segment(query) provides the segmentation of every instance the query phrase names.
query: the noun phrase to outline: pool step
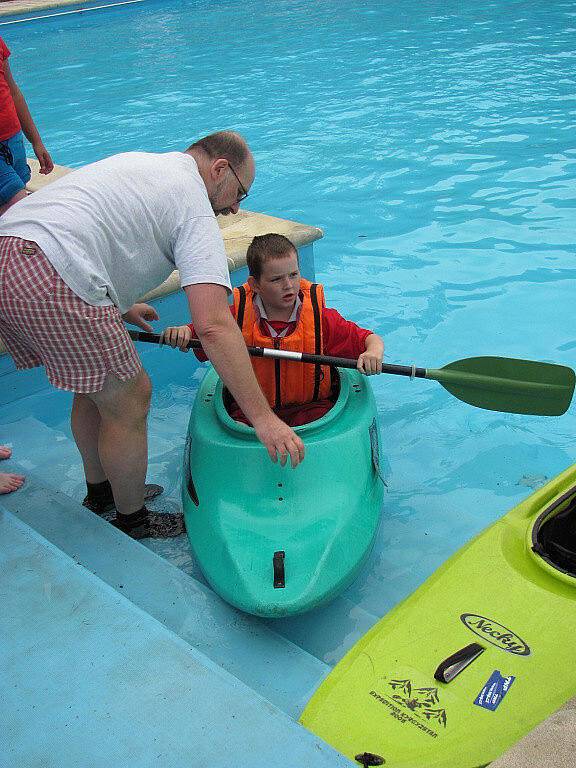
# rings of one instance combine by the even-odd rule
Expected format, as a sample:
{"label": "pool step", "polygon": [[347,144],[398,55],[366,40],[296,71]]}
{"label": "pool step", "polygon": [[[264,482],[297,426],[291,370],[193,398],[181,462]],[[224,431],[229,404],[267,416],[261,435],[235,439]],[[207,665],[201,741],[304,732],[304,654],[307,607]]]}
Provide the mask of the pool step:
{"label": "pool step", "polygon": [[[172,768],[199,766],[252,768],[311,765],[328,768],[345,767],[349,762],[179,636],[121,594],[125,587],[114,589],[67,554],[0,505],[0,642],[2,649],[3,724],[2,751],[5,765],[82,768],[88,764],[94,768],[152,768],[160,765]],[[130,581],[130,568],[122,558],[122,547],[114,547],[114,537],[98,537],[98,528],[107,526],[95,518],[95,526],[84,526],[84,539],[92,538],[92,546],[109,548]],[[54,513],[62,516],[61,530],[70,524],[66,507],[49,494],[41,508],[47,512],[55,502]],[[141,572],[140,580],[151,585],[156,574],[152,565],[152,573]],[[84,520],[69,529],[74,540]],[[44,514],[42,524],[49,523],[50,514]],[[21,495],[24,512],[28,499]]]}
{"label": "pool step", "polygon": [[220,599],[211,589],[141,544],[129,538],[67,495],[50,487],[32,473],[11,462],[11,468],[27,473],[27,483],[18,492],[2,497],[1,504],[51,543],[199,651],[294,718],[298,717],[308,698],[329,670],[328,666],[278,633],[263,621],[239,612]]}
{"label": "pool step", "polygon": [[[85,493],[80,456],[70,435],[67,421],[46,424],[46,397],[54,400],[53,412],[63,412],[56,405],[63,393],[48,391],[41,400],[37,395],[29,401],[27,412],[41,412],[43,421],[31,416],[3,425],[2,439],[15,445],[35,444],[34,457],[29,457],[24,468],[45,486],[64,492],[76,503]],[[361,577],[349,591],[350,597],[345,593],[327,605],[308,614],[267,622],[269,628],[275,635],[279,634],[320,661],[322,674],[339,660],[353,644],[380,618],[366,611],[354,601],[355,589],[362,581]],[[156,419],[152,413],[150,420],[150,448],[149,480],[166,485],[165,493],[151,504],[151,508],[160,511],[179,511],[181,507],[179,486],[174,486],[174,467],[180,464],[185,432],[185,423],[180,430],[166,423],[167,419]],[[144,545],[201,583],[206,584],[192,556],[185,536],[175,540],[147,540]],[[263,628],[267,623],[238,613],[226,606],[224,612],[233,611],[232,616],[243,616],[248,623],[243,631],[252,632],[253,625]],[[170,419],[185,421],[187,415],[173,412]],[[218,605],[223,604],[208,590]]]}

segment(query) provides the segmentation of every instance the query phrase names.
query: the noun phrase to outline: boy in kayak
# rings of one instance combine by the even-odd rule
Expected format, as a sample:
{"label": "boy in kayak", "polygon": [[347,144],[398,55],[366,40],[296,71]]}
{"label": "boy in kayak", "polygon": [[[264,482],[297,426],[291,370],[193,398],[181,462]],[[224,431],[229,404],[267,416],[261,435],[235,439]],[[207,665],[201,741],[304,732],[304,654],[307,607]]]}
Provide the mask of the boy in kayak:
{"label": "boy in kayak", "polygon": [[[381,372],[384,344],[380,336],[345,319],[335,310],[325,307],[323,286],[301,278],[296,248],[287,237],[276,234],[267,234],[254,238],[247,251],[248,282],[233,291],[233,304],[230,308],[240,327],[247,345],[358,359],[357,369],[367,375]],[[289,426],[298,426],[319,419],[332,407],[335,401],[334,373],[329,366],[314,365],[263,358],[251,358],[257,379],[272,408]],[[163,342],[187,352],[187,343],[196,336],[192,324],[166,328],[163,334]],[[234,401],[229,408],[230,415],[236,420],[249,423]],[[195,350],[196,357],[203,362],[207,359],[203,352]]]}

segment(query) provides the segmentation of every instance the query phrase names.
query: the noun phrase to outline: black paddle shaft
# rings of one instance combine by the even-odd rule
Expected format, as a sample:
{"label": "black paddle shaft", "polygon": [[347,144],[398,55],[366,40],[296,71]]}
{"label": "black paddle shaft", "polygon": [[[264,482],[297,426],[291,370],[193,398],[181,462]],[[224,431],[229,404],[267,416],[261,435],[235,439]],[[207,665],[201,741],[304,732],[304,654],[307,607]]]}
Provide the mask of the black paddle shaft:
{"label": "black paddle shaft", "polygon": [[[251,356],[260,357],[267,357],[305,363],[326,365],[344,368],[357,369],[357,360],[338,357],[286,351],[269,348],[247,346],[247,351]],[[382,373],[386,373],[419,378],[426,378],[426,369],[413,366],[394,365],[382,363]],[[161,338],[160,334],[129,330],[130,337],[136,341],[161,344]],[[202,349],[201,341],[195,339],[188,342],[187,349]]]}
{"label": "black paddle shaft", "polygon": [[[299,359],[303,362],[314,364],[330,365],[336,367],[355,369],[357,368],[357,360],[354,359],[304,353],[299,353]],[[411,377],[426,378],[426,369],[409,366],[387,364],[383,363],[381,372]],[[276,354],[269,354],[267,349],[248,347],[249,354],[256,356],[265,356],[276,357]],[[269,350],[273,353],[277,350]]]}

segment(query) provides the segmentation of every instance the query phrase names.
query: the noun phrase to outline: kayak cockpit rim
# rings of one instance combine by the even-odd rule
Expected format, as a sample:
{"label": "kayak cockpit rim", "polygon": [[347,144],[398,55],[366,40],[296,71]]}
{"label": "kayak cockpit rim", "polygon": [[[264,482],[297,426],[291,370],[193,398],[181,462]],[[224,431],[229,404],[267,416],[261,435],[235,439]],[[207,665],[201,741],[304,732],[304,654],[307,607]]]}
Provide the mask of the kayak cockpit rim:
{"label": "kayak cockpit rim", "polygon": [[[576,486],[573,486],[544,509],[537,518],[529,530],[529,542],[530,552],[540,567],[555,577],[571,585],[576,587]],[[551,521],[562,517],[562,523],[559,523],[552,535],[547,530]],[[574,532],[572,541],[570,541],[569,524]]]}
{"label": "kayak cockpit rim", "polygon": [[[299,434],[321,428],[341,414],[345,407],[352,392],[360,392],[359,385],[356,381],[352,384],[349,376],[344,372],[337,369],[332,369],[332,375],[338,386],[338,395],[336,401],[330,410],[319,419],[300,426],[293,427],[294,431]],[[217,417],[225,428],[240,437],[256,439],[253,427],[234,420],[228,412],[225,402],[225,393],[222,380],[218,379],[212,400]],[[364,386],[367,386],[366,382],[362,382]]]}

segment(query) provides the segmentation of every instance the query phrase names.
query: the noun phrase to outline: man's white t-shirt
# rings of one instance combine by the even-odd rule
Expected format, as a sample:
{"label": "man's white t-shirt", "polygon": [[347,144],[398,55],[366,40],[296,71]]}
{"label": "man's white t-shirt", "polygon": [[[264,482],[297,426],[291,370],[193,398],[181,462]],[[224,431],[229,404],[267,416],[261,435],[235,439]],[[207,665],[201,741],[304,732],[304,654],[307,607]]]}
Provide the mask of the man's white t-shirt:
{"label": "man's white t-shirt", "polygon": [[14,205],[0,219],[0,236],[14,236],[37,243],[60,276],[81,299],[93,306],[116,305],[123,314],[138,298],[164,281],[176,267],[179,271],[182,286],[201,283],[220,284],[231,290],[226,254],[219,227],[196,163],[192,156],[179,152],[161,154],[132,152],[116,155],[83,167],[50,184]]}

